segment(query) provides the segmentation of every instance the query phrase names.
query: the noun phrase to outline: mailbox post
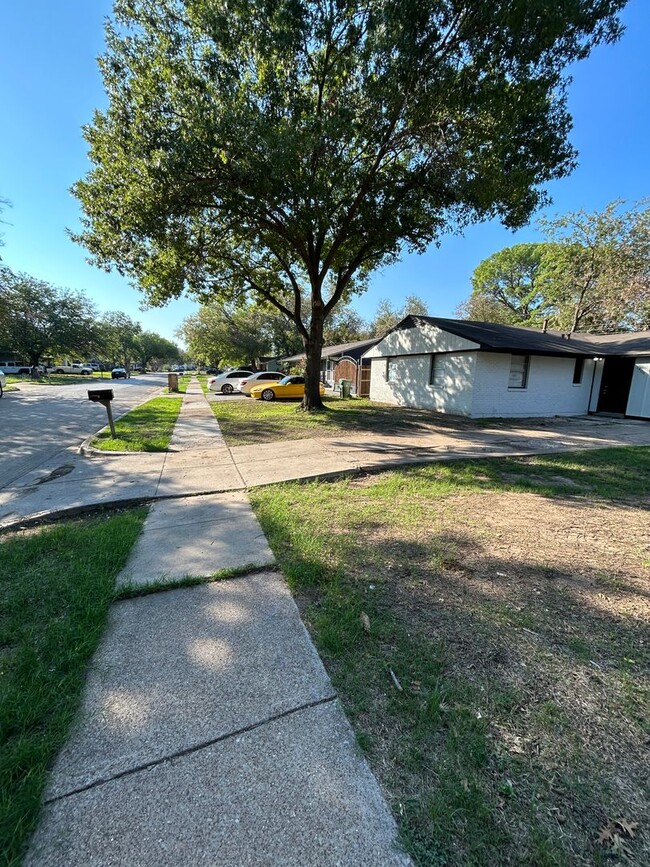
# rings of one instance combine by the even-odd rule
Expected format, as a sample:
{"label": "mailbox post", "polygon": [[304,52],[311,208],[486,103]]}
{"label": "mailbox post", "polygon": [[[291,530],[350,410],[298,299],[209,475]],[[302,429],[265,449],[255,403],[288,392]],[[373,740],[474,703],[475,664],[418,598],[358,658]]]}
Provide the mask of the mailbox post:
{"label": "mailbox post", "polygon": [[88,399],[93,402],[101,403],[106,409],[112,438],[116,438],[116,433],[112,414],[111,403],[114,397],[113,390],[111,389],[93,389],[88,391]]}

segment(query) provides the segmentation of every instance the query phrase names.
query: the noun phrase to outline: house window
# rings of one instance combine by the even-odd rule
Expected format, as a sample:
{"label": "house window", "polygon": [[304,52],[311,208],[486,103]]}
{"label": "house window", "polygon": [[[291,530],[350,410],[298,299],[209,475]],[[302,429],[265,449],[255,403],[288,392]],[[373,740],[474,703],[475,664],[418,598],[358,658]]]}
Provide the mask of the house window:
{"label": "house window", "polygon": [[584,367],[584,358],[576,358],[575,360],[573,376],[573,385],[579,385],[582,383]]}
{"label": "house window", "polygon": [[392,382],[396,380],[396,360],[393,358],[386,358],[386,382]]}
{"label": "house window", "polygon": [[431,358],[429,378],[429,384],[435,387],[443,387],[445,384],[445,378],[447,370],[447,356],[432,354]]}
{"label": "house window", "polygon": [[529,365],[529,356],[521,355],[512,355],[509,375],[508,388],[513,389],[525,389],[527,384]]}

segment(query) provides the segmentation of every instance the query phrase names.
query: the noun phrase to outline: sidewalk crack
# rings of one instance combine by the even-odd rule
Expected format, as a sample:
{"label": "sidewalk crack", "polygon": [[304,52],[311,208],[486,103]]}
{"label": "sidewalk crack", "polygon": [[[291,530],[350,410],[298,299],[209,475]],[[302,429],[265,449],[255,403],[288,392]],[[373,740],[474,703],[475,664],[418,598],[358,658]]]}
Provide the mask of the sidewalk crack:
{"label": "sidewalk crack", "polygon": [[119,779],[147,770],[175,759],[184,757],[230,739],[255,730],[268,724],[285,718],[305,710],[309,710],[334,701],[339,697],[334,693],[328,696],[289,709],[255,722],[236,730],[185,748],[151,761],[124,770],[55,796],[43,799],[45,804],[52,804]]}

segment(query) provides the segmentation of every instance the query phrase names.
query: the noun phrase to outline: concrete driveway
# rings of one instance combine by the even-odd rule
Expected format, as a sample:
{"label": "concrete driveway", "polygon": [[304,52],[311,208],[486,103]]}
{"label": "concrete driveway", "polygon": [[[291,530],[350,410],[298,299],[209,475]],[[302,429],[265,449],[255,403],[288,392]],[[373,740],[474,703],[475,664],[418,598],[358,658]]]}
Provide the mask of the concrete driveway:
{"label": "concrete driveway", "polygon": [[6,391],[0,402],[0,489],[51,459],[58,453],[71,446],[78,446],[83,440],[106,424],[106,414],[104,408],[87,400],[87,388],[100,387],[113,388],[115,396],[113,407],[114,416],[118,416],[156,394],[167,381],[165,374],[147,374],[126,380],[95,380],[88,383],[52,386],[28,383],[19,387],[19,391]]}
{"label": "concrete driveway", "polygon": [[650,444],[650,422],[596,417],[574,418],[516,419],[506,422],[496,419],[494,425],[469,427],[465,425],[423,428],[415,432],[411,431],[390,434],[354,431],[327,438],[307,439],[241,446],[231,445],[230,452],[236,467],[247,487],[278,482],[339,473],[388,469],[405,464],[462,459],[542,454],[600,448]]}

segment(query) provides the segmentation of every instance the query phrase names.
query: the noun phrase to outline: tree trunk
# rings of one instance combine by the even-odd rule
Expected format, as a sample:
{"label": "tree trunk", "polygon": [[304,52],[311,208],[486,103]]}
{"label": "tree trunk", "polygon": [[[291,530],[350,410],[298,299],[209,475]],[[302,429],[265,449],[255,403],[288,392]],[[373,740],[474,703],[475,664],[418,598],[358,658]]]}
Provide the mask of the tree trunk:
{"label": "tree trunk", "polygon": [[312,317],[310,328],[309,339],[305,341],[306,366],[305,377],[305,393],[299,409],[305,411],[322,410],[324,406],[320,394],[320,371],[323,342],[323,333],[324,319],[322,307],[314,306],[312,310]]}

